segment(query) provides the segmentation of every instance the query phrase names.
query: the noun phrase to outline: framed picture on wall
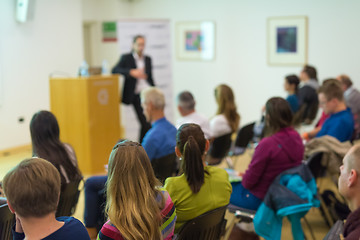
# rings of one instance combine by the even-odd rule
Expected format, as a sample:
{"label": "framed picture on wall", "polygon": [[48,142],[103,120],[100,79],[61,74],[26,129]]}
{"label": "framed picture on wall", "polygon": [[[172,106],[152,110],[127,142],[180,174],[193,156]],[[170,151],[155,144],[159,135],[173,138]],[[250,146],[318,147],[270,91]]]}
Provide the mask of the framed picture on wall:
{"label": "framed picture on wall", "polygon": [[176,45],[177,55],[178,59],[183,60],[197,60],[210,61],[215,58],[215,23],[211,21],[198,21],[194,22],[180,22],[176,24]]}
{"label": "framed picture on wall", "polygon": [[295,16],[293,17],[274,17],[268,18],[267,25],[267,34],[268,38],[267,42],[268,56],[268,65],[303,65],[307,63],[307,24],[308,20],[306,16]]}

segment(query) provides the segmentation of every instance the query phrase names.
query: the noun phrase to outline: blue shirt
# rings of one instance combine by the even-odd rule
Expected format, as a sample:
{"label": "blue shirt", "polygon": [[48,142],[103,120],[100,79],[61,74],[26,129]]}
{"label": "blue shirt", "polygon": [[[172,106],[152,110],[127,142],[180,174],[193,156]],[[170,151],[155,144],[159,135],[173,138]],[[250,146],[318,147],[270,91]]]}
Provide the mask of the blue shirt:
{"label": "blue shirt", "polygon": [[176,140],[176,134],[177,130],[171,123],[167,121],[165,117],[156,121],[152,124],[152,128],[147,132],[143,139],[142,144],[150,160],[157,159],[175,152]]}
{"label": "blue shirt", "polygon": [[294,94],[290,95],[285,99],[288,101],[288,102],[293,113],[297,112],[299,109],[298,97]]}
{"label": "blue shirt", "polygon": [[[86,229],[82,223],[78,220],[76,218],[70,217],[58,217],[57,220],[60,221],[64,222],[64,225],[56,231],[44,238],[41,239],[46,240],[65,240],[63,239],[72,240],[90,240],[90,238]],[[24,233],[19,233],[15,232],[15,225],[12,230],[13,236],[13,240],[22,240],[26,237]]]}
{"label": "blue shirt", "polygon": [[338,113],[331,114],[329,118],[325,121],[320,131],[316,136],[316,137],[320,137],[326,135],[328,135],[337,138],[340,142],[344,142],[350,140],[351,140],[354,130],[354,123],[353,116],[350,109],[348,107],[346,110],[338,112]]}

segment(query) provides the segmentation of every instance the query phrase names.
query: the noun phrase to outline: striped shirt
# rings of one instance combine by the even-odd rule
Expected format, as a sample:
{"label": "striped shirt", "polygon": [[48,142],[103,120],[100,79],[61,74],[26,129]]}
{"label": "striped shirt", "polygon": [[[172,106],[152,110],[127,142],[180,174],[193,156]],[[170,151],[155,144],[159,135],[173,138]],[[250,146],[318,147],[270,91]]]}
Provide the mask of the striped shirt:
{"label": "striped shirt", "polygon": [[[160,227],[162,235],[162,238],[165,240],[171,239],[173,238],[176,219],[176,211],[174,205],[168,192],[163,190],[162,194],[165,200],[165,207],[161,210],[162,224]],[[100,231],[98,235],[97,240],[124,240],[124,239],[118,229],[108,220],[103,226]],[[156,201],[160,202],[162,196],[158,195]]]}

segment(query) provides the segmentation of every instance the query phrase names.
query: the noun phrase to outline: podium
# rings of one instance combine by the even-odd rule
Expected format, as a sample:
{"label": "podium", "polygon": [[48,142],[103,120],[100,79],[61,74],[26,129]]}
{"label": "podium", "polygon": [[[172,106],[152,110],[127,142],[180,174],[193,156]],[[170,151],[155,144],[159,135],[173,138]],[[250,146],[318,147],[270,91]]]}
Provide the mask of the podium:
{"label": "podium", "polygon": [[50,78],[50,107],[52,112],[56,117],[58,121],[60,129],[60,137],[61,141],[71,144],[73,147],[77,156],[79,167],[83,175],[104,173],[104,165],[108,163],[108,159],[112,148],[121,137],[120,128],[120,118],[119,111],[120,105],[118,75],[112,75],[104,76],[100,75],[98,76],[67,78]]}

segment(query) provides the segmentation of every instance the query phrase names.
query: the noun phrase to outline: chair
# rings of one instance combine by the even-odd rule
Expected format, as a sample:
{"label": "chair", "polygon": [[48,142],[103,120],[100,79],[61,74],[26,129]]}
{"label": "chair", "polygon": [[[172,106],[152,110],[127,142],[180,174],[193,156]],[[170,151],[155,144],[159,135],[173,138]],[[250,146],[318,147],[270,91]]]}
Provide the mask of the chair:
{"label": "chair", "polygon": [[84,180],[82,179],[78,179],[80,180],[73,181],[69,183],[68,182],[62,191],[61,190],[59,202],[56,214],[56,217],[65,216],[72,216],[75,212],[79,197],[80,192],[79,187],[80,182]]}
{"label": "chair", "polygon": [[[305,162],[308,167],[309,168],[318,184],[318,179],[321,177],[325,176],[326,172],[326,169],[321,163],[323,152],[316,152],[308,158]],[[333,226],[334,222],[333,218],[332,218],[329,210],[321,194],[318,193],[318,197],[320,202],[320,210],[324,219],[326,223],[329,227]]]}
{"label": "chair", "polygon": [[223,135],[219,137],[215,138],[211,145],[208,153],[209,155],[208,161],[209,165],[215,165],[220,163],[223,158],[227,156],[231,146],[232,141],[231,139],[232,133],[228,133],[230,134]]}
{"label": "chair", "polygon": [[312,155],[305,161],[307,166],[308,166],[314,177],[316,179],[325,175],[326,169],[321,165],[321,161],[323,154],[323,152],[317,152]]}
{"label": "chair", "polygon": [[182,226],[176,239],[179,240],[218,240],[224,233],[226,224],[226,220],[224,218],[225,213],[228,206],[224,206],[219,208],[218,208],[205,213],[189,221]]}
{"label": "chair", "polygon": [[167,177],[173,176],[171,175],[176,172],[177,164],[177,158],[175,153],[176,152],[172,153],[163,157],[157,159],[153,159],[151,162],[155,175],[163,184]]}
{"label": "chair", "polygon": [[256,212],[257,211],[253,210],[242,208],[232,204],[229,204],[228,207],[229,212],[234,213],[236,218],[238,218],[240,222],[245,222],[249,223],[252,222],[255,216]]}
{"label": "chair", "polygon": [[249,123],[251,124],[246,125],[240,129],[237,135],[234,145],[232,149],[229,153],[230,156],[236,156],[240,155],[244,153],[249,143],[254,136],[254,131],[253,131],[255,124],[255,122]]}
{"label": "chair", "polygon": [[[282,182],[285,183],[291,179],[293,175],[301,174],[303,179],[310,187],[312,193],[314,194],[316,190],[315,182],[308,167],[305,164],[286,170],[277,177],[271,185],[262,204],[260,206],[258,210],[259,212],[252,210],[241,208],[231,204],[229,204],[228,209],[230,212],[235,213],[235,216],[241,220],[239,221],[250,222],[255,221],[255,226],[260,224],[272,228],[272,226],[263,223],[266,219],[266,215],[271,213],[265,209],[273,209],[275,215],[292,217],[292,215],[300,215],[304,214],[302,217],[310,231],[313,240],[315,239],[312,228],[305,217],[306,212],[313,206],[318,206],[318,201],[316,204],[316,200],[312,202],[307,201],[311,199],[301,199],[290,189],[286,185],[282,185]],[[299,193],[309,197],[310,197],[308,193]],[[293,209],[287,213],[285,209]],[[297,203],[300,206],[296,207]],[[279,200],[276,200],[277,196]],[[293,181],[290,186],[294,183]]]}
{"label": "chair", "polygon": [[228,154],[229,157],[226,158],[227,163],[229,168],[233,168],[235,167],[237,158],[229,158],[232,157],[241,155],[244,153],[250,142],[254,137],[254,130],[255,122],[253,122],[249,124],[244,126],[239,130],[235,141],[234,144]]}
{"label": "chair", "polygon": [[6,204],[0,205],[0,239],[3,240],[8,240],[12,239],[12,226],[14,225],[15,221],[15,216],[9,209],[7,204],[5,203]]}

